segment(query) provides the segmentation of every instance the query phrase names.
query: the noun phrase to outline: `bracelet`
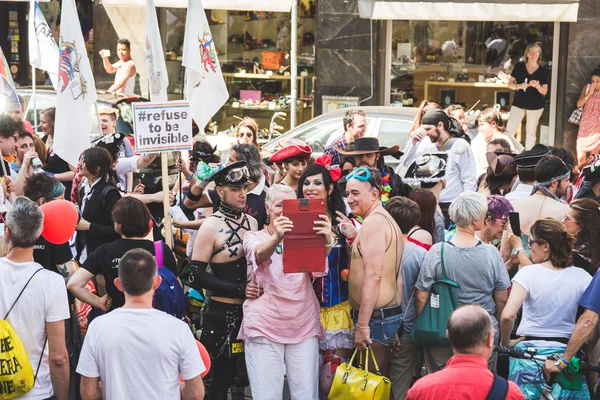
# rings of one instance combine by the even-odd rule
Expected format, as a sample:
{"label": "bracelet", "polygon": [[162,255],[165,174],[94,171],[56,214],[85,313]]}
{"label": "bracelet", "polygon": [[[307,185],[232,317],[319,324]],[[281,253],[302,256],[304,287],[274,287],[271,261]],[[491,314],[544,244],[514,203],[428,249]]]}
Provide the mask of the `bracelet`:
{"label": "bracelet", "polygon": [[326,243],[325,247],[329,247],[329,248],[333,247],[334,243],[335,245],[335,240],[333,236],[332,235],[331,240],[327,245]]}
{"label": "bracelet", "polygon": [[362,326],[357,323],[356,326],[359,329],[370,329],[368,325],[366,326]]}
{"label": "bracelet", "polygon": [[187,182],[188,180],[188,182],[192,181],[195,175],[195,174],[192,173],[190,176],[185,178]]}
{"label": "bracelet", "polygon": [[202,195],[203,194],[199,194],[197,195],[193,194],[191,190],[189,190],[186,197],[191,201],[198,201],[201,199]]}
{"label": "bracelet", "polygon": [[567,367],[569,363],[563,358],[561,358],[558,360],[561,365],[565,368]]}

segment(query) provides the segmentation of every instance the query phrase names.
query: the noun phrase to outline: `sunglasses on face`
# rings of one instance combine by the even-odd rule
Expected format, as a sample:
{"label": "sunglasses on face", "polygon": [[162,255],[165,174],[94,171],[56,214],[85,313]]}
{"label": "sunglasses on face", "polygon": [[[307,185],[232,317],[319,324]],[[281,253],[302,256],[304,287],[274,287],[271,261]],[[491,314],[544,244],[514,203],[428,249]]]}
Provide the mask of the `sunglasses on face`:
{"label": "sunglasses on face", "polygon": [[253,133],[251,132],[241,132],[236,135],[238,136],[236,137],[241,138],[245,136],[249,138],[251,138],[253,137]]}
{"label": "sunglasses on face", "polygon": [[538,244],[540,243],[536,240],[531,238],[529,239],[528,240],[528,244],[530,248],[531,246],[532,248],[533,244]]}
{"label": "sunglasses on face", "polygon": [[494,221],[500,224],[503,229],[507,226],[509,221],[505,219],[494,219]]}

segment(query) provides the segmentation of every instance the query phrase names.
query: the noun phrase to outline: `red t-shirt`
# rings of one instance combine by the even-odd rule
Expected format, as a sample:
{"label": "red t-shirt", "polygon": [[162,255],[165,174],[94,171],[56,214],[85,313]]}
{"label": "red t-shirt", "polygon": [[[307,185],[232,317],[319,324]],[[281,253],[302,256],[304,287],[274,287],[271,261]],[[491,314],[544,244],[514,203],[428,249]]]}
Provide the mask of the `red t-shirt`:
{"label": "red t-shirt", "polygon": [[[455,355],[449,360],[445,369],[426,376],[417,381],[409,391],[406,400],[419,399],[471,400],[485,400],[492,386],[493,380],[493,374],[488,368],[487,360],[477,355]],[[524,400],[525,396],[514,382],[510,381],[506,400]]]}

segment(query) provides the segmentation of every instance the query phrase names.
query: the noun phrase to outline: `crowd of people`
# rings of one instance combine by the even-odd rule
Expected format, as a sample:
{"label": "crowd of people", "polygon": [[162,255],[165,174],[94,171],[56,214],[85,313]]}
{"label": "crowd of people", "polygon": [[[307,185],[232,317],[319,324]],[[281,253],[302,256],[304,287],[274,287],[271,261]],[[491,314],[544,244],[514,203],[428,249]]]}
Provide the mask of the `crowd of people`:
{"label": "crowd of people", "polygon": [[[350,359],[354,351],[372,350],[380,373],[389,378],[393,399],[482,398],[503,389],[505,399],[539,398],[547,374],[570,370],[583,357],[596,364],[600,356],[595,344],[600,308],[600,279],[595,277],[600,261],[600,158],[576,159],[568,150],[532,143],[528,135],[525,149],[504,126],[502,118],[494,108],[482,111],[472,127],[464,121],[464,110],[455,105],[446,111],[433,102],[421,106],[405,148],[380,146],[376,137],[367,137],[367,115],[351,108],[340,122],[340,135],[331,138],[323,155],[316,157],[308,144],[290,139],[273,154],[264,154],[257,142],[258,124],[247,117],[238,125],[235,144],[223,154],[201,138],[176,161],[180,176],[169,196],[172,208],[180,210],[172,224],[190,234],[186,248],[176,254],[164,243],[159,223],[147,205],[163,201],[163,193],[145,193],[144,184],[134,184],[132,174],[149,165],[157,155],[135,155],[128,138],[116,131],[117,110],[100,110],[103,135],[81,155],[79,165],[69,165],[52,151],[54,109],[44,110],[41,120],[42,140],[9,116],[0,116],[0,149],[5,159],[0,190],[6,213],[4,220],[5,258],[0,259],[0,310],[21,339],[35,375],[35,384],[22,398],[43,399],[171,399],[241,399],[249,385],[253,399],[276,399],[282,396],[285,380],[292,399],[326,399],[335,380],[335,369]],[[296,220],[284,212],[284,203],[296,199],[321,200],[323,210],[310,225],[323,246],[305,257],[325,267],[313,272],[288,272]],[[43,205],[64,198],[78,205],[80,217],[71,242],[52,244],[42,236]],[[177,276],[189,297],[203,301],[199,314],[158,311],[157,295],[168,276]],[[437,343],[423,340],[424,315],[439,307],[454,309]],[[499,357],[494,345],[537,351],[541,355],[561,354],[559,359],[539,366],[534,361]],[[554,384],[554,398],[590,398],[596,387],[590,374],[577,389]],[[450,285],[451,304],[438,292],[440,282]],[[400,160],[397,170],[386,163],[390,156]],[[203,358],[194,339],[198,339],[210,358]]]}

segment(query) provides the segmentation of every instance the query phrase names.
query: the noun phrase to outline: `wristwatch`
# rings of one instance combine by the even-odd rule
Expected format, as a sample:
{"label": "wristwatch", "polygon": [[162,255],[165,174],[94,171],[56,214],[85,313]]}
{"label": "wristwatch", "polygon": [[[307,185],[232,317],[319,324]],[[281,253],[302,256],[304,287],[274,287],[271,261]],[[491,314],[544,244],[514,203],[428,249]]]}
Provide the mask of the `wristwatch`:
{"label": "wristwatch", "polygon": [[519,252],[523,251],[525,249],[522,247],[518,247],[513,249],[511,254],[514,256],[517,256]]}

